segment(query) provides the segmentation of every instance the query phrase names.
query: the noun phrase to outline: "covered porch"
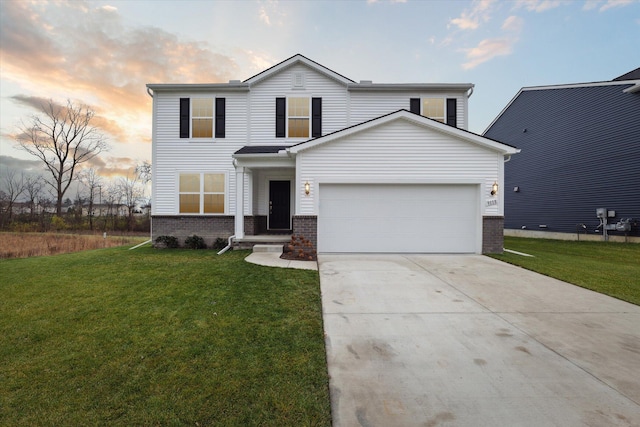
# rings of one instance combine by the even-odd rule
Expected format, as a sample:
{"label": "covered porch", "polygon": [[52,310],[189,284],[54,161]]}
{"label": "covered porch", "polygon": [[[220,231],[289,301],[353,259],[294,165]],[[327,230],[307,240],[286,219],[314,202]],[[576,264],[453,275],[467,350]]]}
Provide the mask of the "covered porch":
{"label": "covered porch", "polygon": [[236,194],[234,233],[236,245],[249,247],[253,244],[282,242],[286,243],[294,232],[294,220],[296,208],[296,201],[300,194],[296,174],[295,159],[290,156],[286,149],[289,146],[246,146],[234,153],[233,160],[235,170]]}

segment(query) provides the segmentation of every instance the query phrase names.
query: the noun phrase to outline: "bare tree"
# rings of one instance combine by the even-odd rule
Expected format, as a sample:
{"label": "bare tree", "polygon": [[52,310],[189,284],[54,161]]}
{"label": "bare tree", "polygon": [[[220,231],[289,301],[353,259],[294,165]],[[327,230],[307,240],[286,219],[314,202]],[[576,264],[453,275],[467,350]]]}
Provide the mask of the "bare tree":
{"label": "bare tree", "polygon": [[[93,167],[82,171],[79,175],[80,182],[86,187],[89,195],[88,198],[88,210],[90,230],[93,230],[94,223],[93,225],[95,199],[97,196],[99,201],[101,201],[102,183],[102,178],[98,176],[96,171]],[[97,214],[101,214],[99,210]]]}
{"label": "bare tree", "polygon": [[133,177],[127,176],[119,179],[118,185],[123,202],[127,207],[129,231],[133,231],[134,222],[134,213],[137,205],[144,197],[144,187],[139,174],[135,174]]}
{"label": "bare tree", "polygon": [[41,107],[41,115],[34,115],[29,125],[23,124],[20,129],[21,133],[16,138],[20,148],[41,160],[50,174],[50,178],[45,178],[45,182],[54,189],[56,198],[56,215],[62,215],[62,201],[67,190],[75,178],[76,170],[78,165],[90,160],[102,152],[108,149],[108,144],[105,138],[91,122],[95,115],[94,111],[86,105],[76,105],[68,99],[66,106],[60,106],[49,100],[48,104]]}
{"label": "bare tree", "polygon": [[43,181],[42,177],[38,175],[39,176],[29,176],[25,179],[24,184],[24,189],[28,199],[29,206],[30,220],[33,221],[35,217],[36,212],[36,208],[39,202],[43,188]]}
{"label": "bare tree", "polygon": [[18,177],[16,171],[12,169],[8,169],[2,178],[2,186],[5,189],[0,196],[1,200],[2,214],[2,226],[4,227],[6,223],[10,223],[12,219],[14,205],[19,197],[24,191],[24,175],[22,172]]}
{"label": "bare tree", "polygon": [[135,169],[135,171],[142,183],[146,185],[148,183],[152,180],[152,165],[148,161],[144,161],[141,165],[137,165]]}
{"label": "bare tree", "polygon": [[116,224],[118,216],[119,206],[121,202],[122,195],[119,186],[112,182],[106,189],[104,193],[104,202],[107,206],[106,216],[104,220],[104,230],[107,230],[108,221],[111,220],[111,229],[115,229]]}

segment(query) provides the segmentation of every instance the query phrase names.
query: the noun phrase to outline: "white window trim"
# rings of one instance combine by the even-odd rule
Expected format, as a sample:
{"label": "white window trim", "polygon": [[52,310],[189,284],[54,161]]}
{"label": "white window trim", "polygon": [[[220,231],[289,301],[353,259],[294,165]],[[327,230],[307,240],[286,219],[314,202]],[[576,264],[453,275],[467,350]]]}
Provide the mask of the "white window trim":
{"label": "white window trim", "polygon": [[[176,194],[175,203],[177,215],[186,216],[203,216],[201,215],[221,216],[228,215],[229,209],[229,171],[180,171],[176,173]],[[205,192],[203,191],[204,187],[204,175],[208,174],[222,174],[225,180],[224,187],[224,212],[220,213],[204,213],[204,198]],[[180,174],[198,174],[200,177],[200,187],[202,190],[197,193],[193,192],[180,192]],[[184,213],[180,212],[180,194],[199,194],[199,208],[200,212],[196,213]],[[219,193],[205,193],[208,194],[221,194]]]}
{"label": "white window trim", "polygon": [[[312,128],[312,96],[308,94],[294,94],[286,96],[285,115],[285,134],[286,138],[297,140],[306,140],[311,138]],[[289,137],[289,118],[295,119],[296,118],[308,118],[308,137]],[[306,98],[308,101],[308,106],[309,116],[289,116],[289,98]]]}
{"label": "white window trim", "polygon": [[[215,140],[215,126],[216,110],[215,112],[216,102],[215,103],[216,96],[214,95],[201,96],[189,96],[190,103],[189,108],[190,119],[189,126],[189,139],[194,142],[209,142]],[[194,113],[193,102],[194,99],[211,99],[212,105],[212,120],[211,137],[193,137],[193,120],[200,118],[209,118],[204,116],[194,116],[193,111]]]}

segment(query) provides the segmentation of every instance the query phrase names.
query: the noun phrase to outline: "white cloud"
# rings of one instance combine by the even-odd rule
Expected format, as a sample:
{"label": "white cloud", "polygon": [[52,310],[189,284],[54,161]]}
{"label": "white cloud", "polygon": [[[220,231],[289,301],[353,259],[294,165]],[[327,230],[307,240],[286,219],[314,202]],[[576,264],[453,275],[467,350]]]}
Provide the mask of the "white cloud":
{"label": "white cloud", "polygon": [[504,56],[512,53],[513,47],[518,40],[521,31],[524,25],[523,19],[513,15],[506,18],[501,27],[506,34],[502,37],[481,40],[475,48],[464,49],[467,61],[461,66],[465,69],[471,69],[498,56]]}
{"label": "white cloud", "polygon": [[271,26],[271,24],[270,19],[264,7],[264,6],[260,8],[259,17],[259,19],[265,23],[266,25]]}
{"label": "white cloud", "polygon": [[452,24],[463,30],[472,29],[477,29],[481,23],[489,21],[490,17],[491,6],[496,0],[475,0],[472,4],[472,8],[463,10],[460,17],[449,20],[451,25]]}
{"label": "white cloud", "polygon": [[598,11],[602,12],[615,7],[621,7],[626,6],[634,2],[632,1],[634,0],[608,0]]}
{"label": "white cloud", "polygon": [[[583,6],[583,10],[588,11],[593,10],[597,8],[599,12],[603,12],[609,9],[617,7],[623,7],[639,1],[637,0],[587,0]],[[599,5],[602,4],[602,6]]]}
{"label": "white cloud", "polygon": [[563,3],[559,0],[518,0],[517,7],[524,7],[530,11],[541,12],[558,7]]}
{"label": "white cloud", "polygon": [[498,56],[502,56],[510,54],[512,51],[512,40],[502,38],[500,39],[486,39],[481,41],[476,47],[469,49],[465,49],[466,55],[468,61],[461,66],[465,69],[471,69]]}
{"label": "white cloud", "polygon": [[503,23],[502,27],[501,28],[506,31],[509,31],[519,33],[521,30],[524,24],[524,22],[522,18],[515,16],[509,16]]}

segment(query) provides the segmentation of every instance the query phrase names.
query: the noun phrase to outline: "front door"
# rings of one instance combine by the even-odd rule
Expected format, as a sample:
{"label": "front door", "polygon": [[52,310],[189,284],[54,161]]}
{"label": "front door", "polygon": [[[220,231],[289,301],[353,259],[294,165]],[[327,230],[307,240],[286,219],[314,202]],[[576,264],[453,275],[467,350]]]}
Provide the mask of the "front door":
{"label": "front door", "polygon": [[269,181],[269,229],[290,229],[290,181]]}

